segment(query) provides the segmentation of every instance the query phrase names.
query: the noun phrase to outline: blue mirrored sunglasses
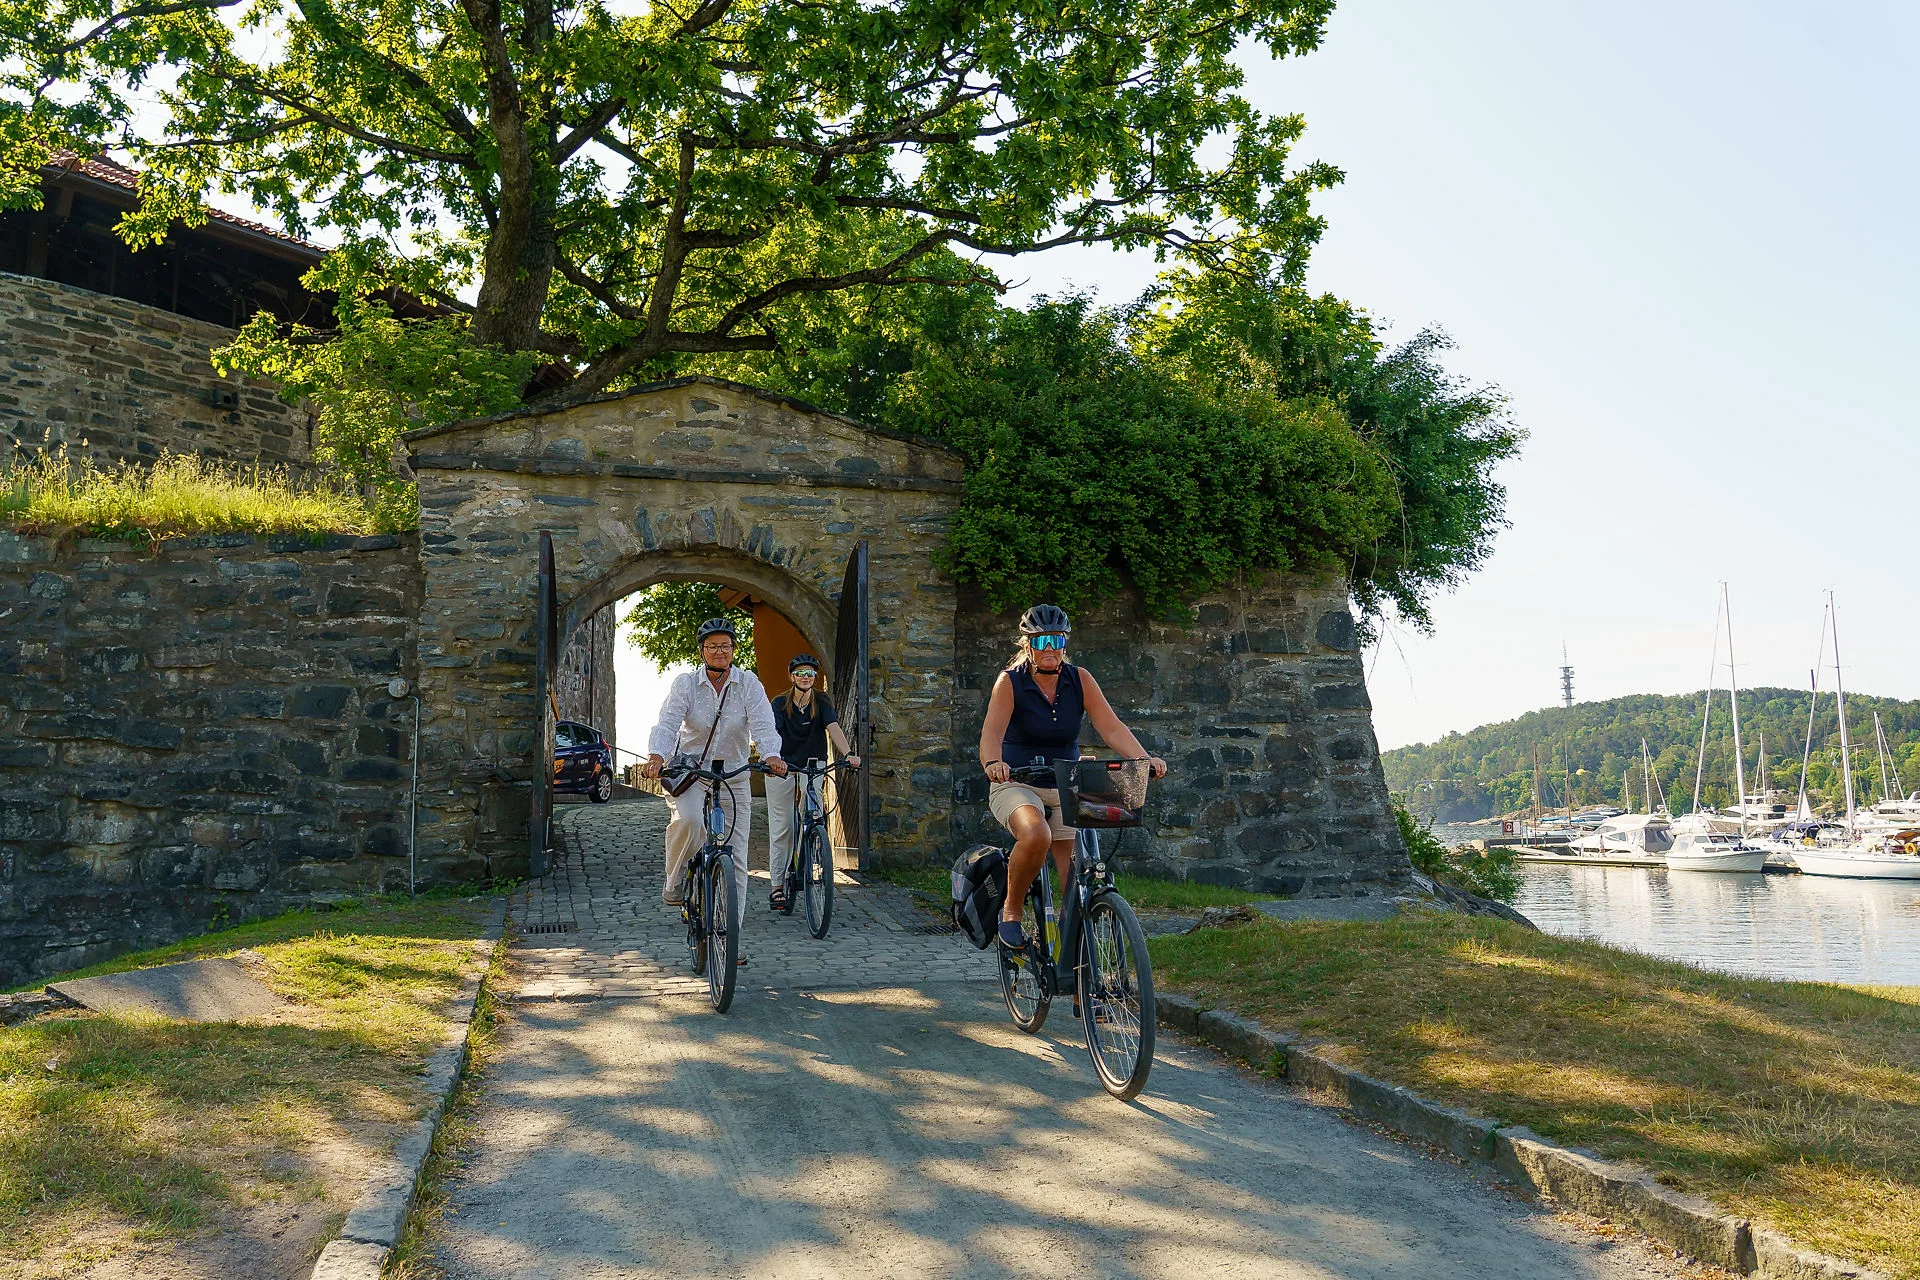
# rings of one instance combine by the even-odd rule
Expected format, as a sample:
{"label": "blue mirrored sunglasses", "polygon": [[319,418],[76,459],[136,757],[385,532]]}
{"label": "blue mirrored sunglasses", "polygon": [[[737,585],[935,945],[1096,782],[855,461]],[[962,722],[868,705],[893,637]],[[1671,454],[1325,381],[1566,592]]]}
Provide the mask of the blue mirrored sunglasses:
{"label": "blue mirrored sunglasses", "polygon": [[1040,634],[1030,637],[1030,645],[1035,651],[1064,650],[1067,644],[1067,636],[1060,634]]}

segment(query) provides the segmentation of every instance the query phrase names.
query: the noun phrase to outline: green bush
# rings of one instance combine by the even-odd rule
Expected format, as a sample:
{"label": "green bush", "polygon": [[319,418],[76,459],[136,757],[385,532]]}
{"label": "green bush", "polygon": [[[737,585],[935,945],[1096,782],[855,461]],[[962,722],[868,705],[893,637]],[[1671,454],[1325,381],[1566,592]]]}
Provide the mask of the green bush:
{"label": "green bush", "polygon": [[1395,797],[1393,801],[1394,817],[1414,868],[1437,881],[1487,898],[1510,903],[1518,895],[1520,884],[1512,853],[1504,848],[1490,848],[1484,852],[1449,846],[1433,834],[1430,824],[1422,823]]}

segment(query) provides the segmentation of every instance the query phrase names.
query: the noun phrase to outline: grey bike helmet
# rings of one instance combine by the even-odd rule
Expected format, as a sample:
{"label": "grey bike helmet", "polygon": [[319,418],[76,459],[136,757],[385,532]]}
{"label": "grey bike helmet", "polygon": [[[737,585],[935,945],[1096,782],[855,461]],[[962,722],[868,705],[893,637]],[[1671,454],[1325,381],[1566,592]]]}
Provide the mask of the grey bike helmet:
{"label": "grey bike helmet", "polygon": [[703,622],[698,629],[695,644],[703,644],[708,637],[718,634],[724,634],[737,642],[737,631],[733,622],[725,617],[716,617]]}
{"label": "grey bike helmet", "polygon": [[1028,635],[1058,633],[1071,633],[1071,624],[1068,614],[1057,605],[1042,603],[1029,608],[1021,617],[1019,627],[1021,634]]}
{"label": "grey bike helmet", "polygon": [[813,655],[809,653],[801,653],[796,655],[790,660],[788,668],[790,673],[803,666],[811,667],[817,670],[821,667],[820,661]]}

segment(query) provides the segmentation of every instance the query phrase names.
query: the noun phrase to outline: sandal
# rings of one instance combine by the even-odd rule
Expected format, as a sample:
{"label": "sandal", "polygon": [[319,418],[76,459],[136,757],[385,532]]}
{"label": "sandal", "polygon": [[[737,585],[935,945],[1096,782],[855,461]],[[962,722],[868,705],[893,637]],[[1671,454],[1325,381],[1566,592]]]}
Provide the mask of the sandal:
{"label": "sandal", "polygon": [[769,893],[769,909],[776,912],[783,911],[787,904],[787,897],[784,888],[775,888]]}

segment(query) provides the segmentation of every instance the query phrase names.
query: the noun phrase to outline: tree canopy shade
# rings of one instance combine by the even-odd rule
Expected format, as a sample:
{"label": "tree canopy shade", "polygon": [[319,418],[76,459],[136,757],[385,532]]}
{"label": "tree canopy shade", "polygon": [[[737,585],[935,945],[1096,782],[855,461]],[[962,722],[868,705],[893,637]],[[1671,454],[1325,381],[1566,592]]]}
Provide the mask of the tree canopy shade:
{"label": "tree canopy shade", "polygon": [[[54,146],[126,145],[146,168],[142,210],[125,227],[134,240],[159,238],[173,216],[194,220],[208,191],[242,192],[297,232],[328,227],[345,242],[327,270],[347,290],[370,274],[467,317],[477,346],[549,356],[545,395],[570,399],[652,371],[679,354],[771,350],[817,321],[819,300],[843,290],[991,282],[993,260],[1065,244],[1105,242],[1206,264],[1269,259],[1296,273],[1320,228],[1308,198],[1339,175],[1325,165],[1288,166],[1301,118],[1261,116],[1241,95],[1233,51],[1247,41],[1286,56],[1317,45],[1333,0],[1008,0],[991,6],[916,0],[688,0],[629,7],[571,0],[0,0],[0,140],[8,145],[0,194],[18,203],[38,198],[31,174]],[[162,120],[136,110],[136,90],[158,93]]]}

